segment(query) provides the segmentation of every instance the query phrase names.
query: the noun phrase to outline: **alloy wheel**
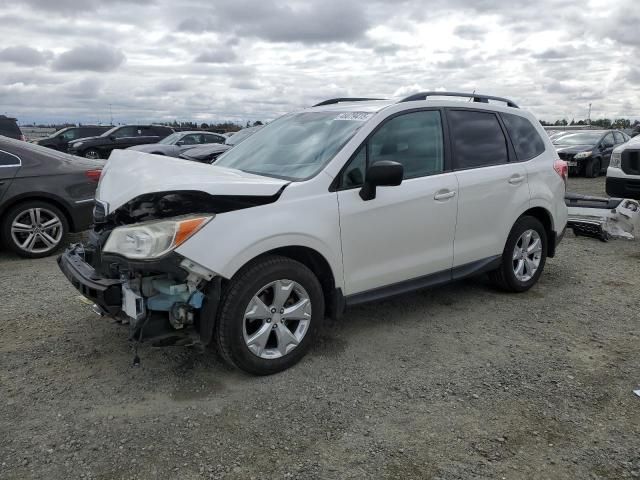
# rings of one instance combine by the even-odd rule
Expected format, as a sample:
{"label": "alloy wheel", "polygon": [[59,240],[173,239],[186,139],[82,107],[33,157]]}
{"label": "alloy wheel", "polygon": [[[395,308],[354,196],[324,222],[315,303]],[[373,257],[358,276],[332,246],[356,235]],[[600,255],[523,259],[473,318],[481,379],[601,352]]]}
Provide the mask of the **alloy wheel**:
{"label": "alloy wheel", "polygon": [[512,258],[513,271],[517,280],[524,283],[529,281],[535,274],[539,267],[542,256],[542,241],[540,235],[534,229],[528,229],[519,238],[515,245]]}
{"label": "alloy wheel", "polygon": [[52,211],[45,208],[31,208],[21,212],[16,216],[11,224],[11,233],[12,239],[19,248],[27,252],[36,254],[45,253],[55,249],[59,244],[62,239],[64,233],[61,219]]}
{"label": "alloy wheel", "polygon": [[310,326],[312,307],[310,297],[306,290],[297,282],[286,279],[281,279],[270,283],[261,288],[251,299],[245,311],[243,322],[243,334],[246,345],[253,354],[264,359],[276,359],[287,355],[301,343]]}

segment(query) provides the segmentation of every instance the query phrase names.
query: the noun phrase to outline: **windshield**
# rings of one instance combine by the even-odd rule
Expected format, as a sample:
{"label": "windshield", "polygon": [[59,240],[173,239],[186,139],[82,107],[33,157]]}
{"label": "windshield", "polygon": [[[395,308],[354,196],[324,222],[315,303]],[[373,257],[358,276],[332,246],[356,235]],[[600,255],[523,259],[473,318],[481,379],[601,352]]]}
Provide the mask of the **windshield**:
{"label": "windshield", "polygon": [[588,132],[583,133],[577,133],[564,136],[556,139],[553,143],[564,145],[595,145],[599,141],[602,136],[602,132]]}
{"label": "windshield", "polygon": [[264,127],[221,156],[215,165],[266,176],[294,180],[302,180],[314,176],[328,162],[365,122],[372,114],[360,113],[312,112],[303,112],[284,116]]}
{"label": "windshield", "polygon": [[172,145],[179,141],[180,139],[183,135],[183,133],[179,132],[175,132],[156,143],[160,144],[171,145]]}

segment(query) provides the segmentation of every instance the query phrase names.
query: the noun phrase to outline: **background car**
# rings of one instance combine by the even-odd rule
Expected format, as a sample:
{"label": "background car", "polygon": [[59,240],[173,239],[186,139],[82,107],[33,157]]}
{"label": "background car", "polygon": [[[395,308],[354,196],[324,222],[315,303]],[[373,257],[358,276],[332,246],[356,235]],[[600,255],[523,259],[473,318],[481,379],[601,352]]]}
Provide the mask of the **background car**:
{"label": "background car", "polygon": [[33,144],[0,136],[0,240],[5,247],[24,257],[37,258],[49,255],[62,245],[66,234],[87,229],[91,223],[95,192],[104,162],[79,158]]}
{"label": "background car", "polygon": [[607,173],[606,184],[606,190],[607,194],[612,196],[640,200],[640,136],[636,136],[627,143],[616,148],[613,152]]}
{"label": "background car", "polygon": [[196,161],[204,163],[212,163],[221,155],[232,147],[226,144],[214,144],[212,145],[205,145],[193,148],[190,149],[180,154],[179,157],[187,160]]}
{"label": "background car", "polygon": [[560,159],[566,161],[572,174],[582,174],[587,177],[596,177],[608,167],[613,150],[616,146],[626,142],[631,138],[621,131],[613,130],[588,130],[558,137],[553,141]]}
{"label": "background car", "polygon": [[126,125],[113,128],[99,136],[84,138],[71,143],[68,150],[71,154],[93,159],[107,158],[113,149],[124,149],[136,145],[155,143],[173,133],[173,129],[165,126],[151,125]]}
{"label": "background car", "polygon": [[113,128],[113,126],[81,126],[77,127],[67,127],[55,132],[51,135],[35,142],[39,145],[56,150],[64,152],[67,152],[70,142],[89,137],[98,136]]}
{"label": "background car", "polygon": [[156,143],[135,146],[128,149],[149,153],[177,157],[183,152],[201,145],[222,144],[227,140],[223,135],[204,131],[184,131],[180,132],[176,132],[168,136]]}
{"label": "background car", "polygon": [[20,129],[17,124],[17,120],[14,118],[8,117],[4,115],[0,115],[0,135],[3,136],[19,140],[26,140]]}

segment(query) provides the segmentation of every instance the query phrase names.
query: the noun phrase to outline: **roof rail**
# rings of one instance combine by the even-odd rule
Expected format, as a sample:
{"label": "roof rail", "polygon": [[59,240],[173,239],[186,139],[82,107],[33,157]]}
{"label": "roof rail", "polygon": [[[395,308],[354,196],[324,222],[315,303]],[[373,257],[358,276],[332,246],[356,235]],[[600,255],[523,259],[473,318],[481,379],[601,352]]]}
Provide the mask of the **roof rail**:
{"label": "roof rail", "polygon": [[312,106],[315,107],[322,106],[340,103],[347,102],[371,101],[378,100],[384,100],[379,98],[368,98],[359,97],[355,98],[335,98],[326,100]]}
{"label": "roof rail", "polygon": [[398,103],[421,100],[425,100],[429,97],[435,96],[460,97],[473,99],[473,102],[482,103],[489,103],[489,100],[492,100],[504,102],[510,107],[519,108],[514,102],[508,99],[500,97],[484,95],[472,93],[446,92],[446,91],[441,92],[435,91],[430,91],[426,92],[422,92],[411,95],[400,100]]}

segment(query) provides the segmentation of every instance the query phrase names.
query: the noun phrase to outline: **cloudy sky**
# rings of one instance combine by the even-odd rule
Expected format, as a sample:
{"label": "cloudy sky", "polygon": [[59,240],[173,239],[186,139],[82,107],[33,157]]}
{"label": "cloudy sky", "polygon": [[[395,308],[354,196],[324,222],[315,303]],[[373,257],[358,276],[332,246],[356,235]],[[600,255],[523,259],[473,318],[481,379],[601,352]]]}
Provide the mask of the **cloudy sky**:
{"label": "cloudy sky", "polygon": [[589,103],[593,103],[593,117],[640,117],[640,7],[637,0],[286,0],[0,0],[0,112],[17,117],[21,123],[59,121],[110,122],[110,104],[115,122],[177,120],[216,121],[270,120],[281,114],[333,96],[365,96],[390,97],[428,89],[471,91],[510,97],[543,119],[586,118]]}

